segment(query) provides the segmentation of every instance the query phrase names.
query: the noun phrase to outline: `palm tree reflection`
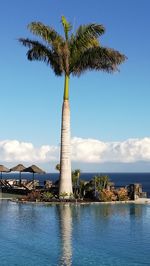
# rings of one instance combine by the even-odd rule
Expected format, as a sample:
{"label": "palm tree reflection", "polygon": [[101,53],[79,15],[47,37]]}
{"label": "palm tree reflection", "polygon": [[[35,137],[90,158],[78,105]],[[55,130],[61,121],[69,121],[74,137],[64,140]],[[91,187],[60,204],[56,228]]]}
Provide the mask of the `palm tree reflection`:
{"label": "palm tree reflection", "polygon": [[58,207],[60,219],[60,225],[61,243],[61,254],[60,265],[63,266],[71,266],[72,264],[72,219],[71,206],[66,204],[65,205],[61,205]]}
{"label": "palm tree reflection", "polygon": [[[95,230],[100,233],[101,228],[105,228],[105,230],[109,229],[109,224],[113,224],[117,216],[121,222],[128,221],[129,217],[132,221],[134,217],[136,220],[142,217],[143,210],[143,206],[133,204],[112,204],[84,205],[72,206],[68,204],[64,204],[57,206],[59,226],[60,231],[61,251],[59,262],[59,265],[64,266],[72,266],[73,250],[72,245],[73,223],[73,219],[75,226],[80,227],[80,216],[85,217],[90,214],[90,221],[93,223]],[[78,232],[75,233],[78,234]]]}

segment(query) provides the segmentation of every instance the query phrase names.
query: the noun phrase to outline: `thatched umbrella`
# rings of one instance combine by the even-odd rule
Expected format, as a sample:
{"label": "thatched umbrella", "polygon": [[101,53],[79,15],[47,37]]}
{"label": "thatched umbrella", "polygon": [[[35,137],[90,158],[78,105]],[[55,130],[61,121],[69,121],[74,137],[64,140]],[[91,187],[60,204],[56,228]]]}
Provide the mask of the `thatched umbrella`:
{"label": "thatched umbrella", "polygon": [[33,166],[28,167],[23,170],[23,172],[29,172],[33,174],[33,182],[34,180],[34,174],[36,173],[41,174],[45,174],[45,171],[44,171],[35,165],[31,165]]}
{"label": "thatched umbrella", "polygon": [[9,169],[3,165],[0,165],[1,178],[2,180],[2,173],[5,172],[10,172],[10,169]]}
{"label": "thatched umbrella", "polygon": [[23,166],[25,165],[19,164],[18,165],[10,169],[10,171],[15,172],[19,172],[20,173],[19,176],[19,183],[21,186],[21,172],[23,172],[23,170],[27,167]]}

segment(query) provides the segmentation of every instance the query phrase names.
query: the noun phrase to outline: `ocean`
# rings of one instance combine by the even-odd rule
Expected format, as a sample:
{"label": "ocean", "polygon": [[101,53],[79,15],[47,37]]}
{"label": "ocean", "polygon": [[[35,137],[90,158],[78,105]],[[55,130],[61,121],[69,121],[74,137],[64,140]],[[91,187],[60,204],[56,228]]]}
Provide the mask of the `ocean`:
{"label": "ocean", "polygon": [[[143,192],[147,192],[148,197],[150,197],[150,173],[81,173],[80,178],[84,180],[89,180],[96,175],[100,174],[104,174],[109,176],[110,180],[111,181],[115,183],[115,186],[123,186],[128,185],[134,183],[138,183],[142,184],[143,190]],[[59,179],[59,174],[57,173],[45,173],[47,174],[42,175],[44,174],[38,175],[40,174],[35,174],[35,179],[39,179],[40,183],[40,185],[43,185],[45,180],[50,180],[54,182]],[[19,174],[15,173],[11,173],[7,174],[3,174],[3,178],[12,178],[17,179],[19,178]],[[28,173],[23,173],[22,175],[22,179],[32,179],[32,174]]]}

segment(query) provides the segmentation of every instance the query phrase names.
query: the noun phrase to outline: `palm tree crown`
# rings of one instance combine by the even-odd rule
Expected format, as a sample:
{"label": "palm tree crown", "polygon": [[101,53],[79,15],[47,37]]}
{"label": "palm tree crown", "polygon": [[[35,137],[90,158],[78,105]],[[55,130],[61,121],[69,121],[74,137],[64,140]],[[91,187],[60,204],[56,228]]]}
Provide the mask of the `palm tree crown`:
{"label": "palm tree crown", "polygon": [[47,64],[51,66],[55,74],[59,76],[64,75],[70,76],[70,74],[77,75],[79,76],[81,73],[87,70],[102,70],[110,73],[118,70],[118,65],[122,63],[126,58],[123,54],[113,49],[107,48],[100,45],[99,37],[106,31],[102,25],[94,23],[80,26],[75,33],[76,34],[71,33],[72,27],[70,23],[66,19],[63,15],[61,21],[64,29],[65,37],[62,36],[58,33],[53,28],[49,27],[40,22],[33,22],[28,25],[29,30],[34,34],[42,38],[43,42],[28,39],[20,38],[19,41],[25,46],[29,48],[27,54],[28,60],[36,60],[43,61]]}

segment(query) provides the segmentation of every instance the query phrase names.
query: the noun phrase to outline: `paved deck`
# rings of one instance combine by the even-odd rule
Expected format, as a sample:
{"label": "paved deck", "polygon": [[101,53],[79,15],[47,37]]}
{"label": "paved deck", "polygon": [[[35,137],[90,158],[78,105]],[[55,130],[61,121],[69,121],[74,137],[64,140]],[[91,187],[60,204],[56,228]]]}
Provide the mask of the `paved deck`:
{"label": "paved deck", "polygon": [[145,204],[146,203],[150,204],[150,198],[139,198],[135,200],[135,203],[141,203]]}

